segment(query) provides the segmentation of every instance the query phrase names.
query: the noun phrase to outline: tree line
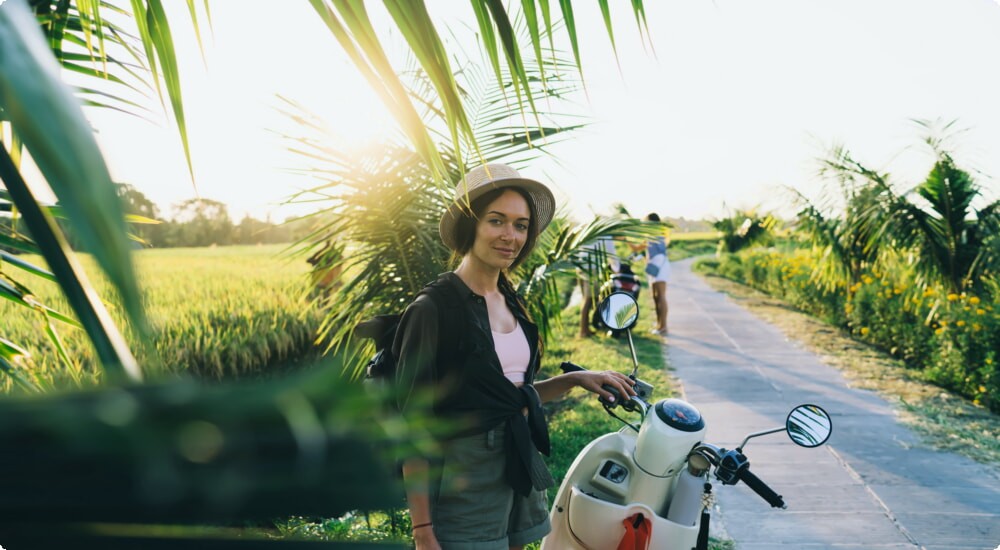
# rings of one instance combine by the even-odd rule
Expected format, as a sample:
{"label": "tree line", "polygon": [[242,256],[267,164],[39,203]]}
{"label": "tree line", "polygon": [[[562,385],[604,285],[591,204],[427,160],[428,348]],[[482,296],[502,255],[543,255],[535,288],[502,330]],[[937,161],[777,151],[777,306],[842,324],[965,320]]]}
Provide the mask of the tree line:
{"label": "tree line", "polygon": [[[129,230],[136,247],[164,248],[270,244],[295,242],[308,235],[314,222],[313,218],[289,218],[279,223],[257,219],[247,214],[239,222],[235,222],[230,215],[226,204],[215,200],[203,198],[192,198],[173,205],[171,217],[164,216],[157,205],[131,184],[117,184],[117,190],[129,223]],[[58,203],[50,209],[73,248],[79,250],[85,249],[61,214],[61,207]],[[0,225],[16,233],[29,234],[22,219],[14,216],[0,217]]]}

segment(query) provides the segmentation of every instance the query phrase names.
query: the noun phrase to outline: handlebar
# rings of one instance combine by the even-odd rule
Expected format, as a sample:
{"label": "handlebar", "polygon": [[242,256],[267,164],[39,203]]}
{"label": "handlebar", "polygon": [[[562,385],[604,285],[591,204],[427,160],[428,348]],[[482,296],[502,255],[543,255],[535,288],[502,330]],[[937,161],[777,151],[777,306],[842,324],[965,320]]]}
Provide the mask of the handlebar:
{"label": "handlebar", "polygon": [[746,467],[737,474],[739,478],[743,482],[773,507],[776,508],[787,509],[782,497],[776,493],[765,483],[761,480]]}
{"label": "handlebar", "polygon": [[584,371],[588,369],[568,361],[564,361],[560,366],[560,369],[565,373],[580,371]]}
{"label": "handlebar", "polygon": [[[602,388],[610,393],[614,396],[614,401],[610,401],[601,396],[598,400],[607,408],[612,408],[620,406],[627,411],[632,412],[638,411],[645,413],[649,406],[648,399],[652,393],[653,387],[647,383],[630,376],[633,381],[633,387],[636,391],[637,395],[634,397],[623,397],[619,391],[615,387],[608,385],[602,385]],[[587,369],[569,361],[565,361],[560,364],[560,369],[565,373],[581,371],[586,371]]]}

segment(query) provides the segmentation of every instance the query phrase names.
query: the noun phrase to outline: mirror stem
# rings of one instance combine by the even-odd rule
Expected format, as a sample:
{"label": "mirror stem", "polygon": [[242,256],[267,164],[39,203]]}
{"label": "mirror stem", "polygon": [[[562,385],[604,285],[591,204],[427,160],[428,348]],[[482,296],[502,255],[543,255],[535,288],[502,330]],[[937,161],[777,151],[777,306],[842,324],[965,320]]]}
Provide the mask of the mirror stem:
{"label": "mirror stem", "polygon": [[630,328],[625,330],[627,335],[632,359],[634,367],[632,373],[628,376],[634,380],[637,374],[638,363],[632,336]]}
{"label": "mirror stem", "polygon": [[752,438],[779,432],[787,431],[787,428],[785,426],[776,428],[752,433],[746,436],[742,443],[735,449],[741,453],[743,449],[748,441]]}

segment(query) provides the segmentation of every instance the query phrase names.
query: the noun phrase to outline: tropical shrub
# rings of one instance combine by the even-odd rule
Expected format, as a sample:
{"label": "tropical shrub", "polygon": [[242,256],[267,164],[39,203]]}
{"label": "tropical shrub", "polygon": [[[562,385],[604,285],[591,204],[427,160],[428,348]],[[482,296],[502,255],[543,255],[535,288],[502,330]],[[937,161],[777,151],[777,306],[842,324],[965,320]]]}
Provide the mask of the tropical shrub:
{"label": "tropical shrub", "polygon": [[1000,352],[1000,313],[994,310],[995,294],[954,293],[944,284],[929,286],[916,284],[919,278],[905,261],[861,272],[857,284],[830,287],[814,275],[822,257],[814,250],[795,250],[783,253],[775,250],[751,250],[722,257],[714,270],[717,274],[743,283],[778,297],[801,309],[842,327],[855,337],[880,347],[922,372],[927,380],[955,391],[978,404],[1000,412],[1000,370],[997,365]]}

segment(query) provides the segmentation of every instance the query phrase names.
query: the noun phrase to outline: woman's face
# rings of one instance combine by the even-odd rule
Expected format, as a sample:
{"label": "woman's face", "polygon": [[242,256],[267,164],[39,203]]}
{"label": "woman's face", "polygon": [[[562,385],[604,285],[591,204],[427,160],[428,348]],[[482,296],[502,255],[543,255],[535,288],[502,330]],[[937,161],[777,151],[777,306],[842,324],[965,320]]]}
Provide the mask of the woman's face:
{"label": "woman's face", "polygon": [[514,190],[507,190],[487,206],[477,222],[475,240],[469,253],[474,260],[491,267],[502,270],[508,268],[518,256],[527,239],[530,223],[530,210],[524,197]]}

